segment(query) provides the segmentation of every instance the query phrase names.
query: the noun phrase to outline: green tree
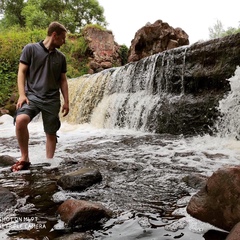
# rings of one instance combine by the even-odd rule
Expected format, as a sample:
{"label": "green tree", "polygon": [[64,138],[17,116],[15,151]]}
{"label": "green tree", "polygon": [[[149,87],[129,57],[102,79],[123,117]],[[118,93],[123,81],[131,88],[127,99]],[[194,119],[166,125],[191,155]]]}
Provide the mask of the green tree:
{"label": "green tree", "polygon": [[0,21],[0,25],[2,29],[6,29],[13,25],[17,25],[21,27],[27,27],[31,29],[38,27],[40,28],[47,25],[52,21],[59,21],[65,25],[72,33],[78,32],[87,24],[98,24],[103,26],[107,25],[104,15],[104,10],[99,4],[97,0],[31,0],[0,0],[0,13],[2,13],[3,17]]}
{"label": "green tree", "polygon": [[23,27],[25,23],[25,20],[21,13],[22,10],[25,5],[25,1],[23,0],[0,0],[0,13],[3,14],[3,19],[1,20],[1,24],[6,28],[10,27],[14,25],[19,25],[17,26]]}
{"label": "green tree", "polygon": [[[23,9],[22,8],[21,15],[24,17],[25,21],[25,27],[29,28],[30,29],[39,28],[43,28],[47,26],[49,22],[49,17],[41,8],[41,6],[40,1],[36,0],[29,0]],[[38,20],[41,19],[41,21]]]}
{"label": "green tree", "polygon": [[216,24],[211,28],[210,26],[209,31],[209,37],[210,39],[219,38],[229,35],[235,34],[239,32],[240,32],[240,24],[238,28],[228,27],[227,30],[225,30],[221,21],[219,20],[217,20]]}

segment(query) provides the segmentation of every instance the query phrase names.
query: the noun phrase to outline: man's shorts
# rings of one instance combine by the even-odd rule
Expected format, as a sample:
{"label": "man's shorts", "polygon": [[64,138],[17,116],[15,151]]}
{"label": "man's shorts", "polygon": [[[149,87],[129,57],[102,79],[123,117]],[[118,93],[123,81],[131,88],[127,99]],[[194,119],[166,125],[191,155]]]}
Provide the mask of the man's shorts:
{"label": "man's shorts", "polygon": [[41,112],[42,116],[44,131],[49,134],[54,135],[56,135],[56,133],[59,129],[61,125],[59,118],[60,104],[60,100],[47,99],[43,99],[45,100],[39,98],[34,95],[28,95],[29,103],[29,105],[25,103],[23,104],[21,108],[17,109],[15,119],[18,115],[22,114],[26,114],[30,117],[30,121]]}

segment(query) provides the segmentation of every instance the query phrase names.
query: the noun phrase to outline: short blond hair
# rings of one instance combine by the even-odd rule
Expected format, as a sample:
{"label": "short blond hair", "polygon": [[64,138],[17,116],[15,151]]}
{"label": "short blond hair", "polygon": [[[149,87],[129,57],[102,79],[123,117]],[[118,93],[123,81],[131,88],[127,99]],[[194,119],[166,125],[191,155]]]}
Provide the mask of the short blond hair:
{"label": "short blond hair", "polygon": [[48,28],[47,33],[48,36],[51,36],[54,31],[55,33],[56,31],[57,35],[59,35],[63,32],[67,32],[67,30],[63,25],[58,22],[51,22]]}

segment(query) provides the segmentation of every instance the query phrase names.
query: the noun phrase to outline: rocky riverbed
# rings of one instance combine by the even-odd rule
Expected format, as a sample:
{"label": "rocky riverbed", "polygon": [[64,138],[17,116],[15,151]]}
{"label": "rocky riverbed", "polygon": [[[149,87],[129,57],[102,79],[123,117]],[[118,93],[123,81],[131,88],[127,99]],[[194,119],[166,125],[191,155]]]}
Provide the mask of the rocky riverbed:
{"label": "rocky riverbed", "polygon": [[[61,237],[65,239],[71,234],[72,238],[78,233],[78,239],[155,239],[159,240],[168,239],[196,240],[205,239],[212,240],[214,235],[219,240],[226,238],[226,233],[191,217],[186,212],[186,207],[192,195],[196,193],[205,179],[221,166],[230,165],[237,165],[239,161],[239,142],[232,140],[209,136],[185,138],[181,136],[154,134],[124,130],[97,129],[89,125],[71,125],[63,123],[59,136],[59,141],[55,158],[50,161],[45,159],[45,137],[41,127],[41,122],[36,122],[31,123],[29,130],[31,134],[30,143],[30,154],[32,164],[30,170],[12,173],[9,166],[1,166],[0,171],[0,179],[1,187],[8,189],[16,198],[16,204],[3,210],[0,217],[2,221],[1,236],[10,239],[55,239]],[[103,219],[90,228],[68,228],[57,213],[58,206],[68,199],[83,200],[100,203],[114,213],[111,219]],[[57,183],[60,177],[83,168],[97,169],[102,174],[102,180],[83,190],[63,190]],[[1,123],[0,151],[2,156],[7,155],[17,159],[19,154],[11,117],[0,117]],[[26,225],[20,224],[23,217],[30,224]]]}

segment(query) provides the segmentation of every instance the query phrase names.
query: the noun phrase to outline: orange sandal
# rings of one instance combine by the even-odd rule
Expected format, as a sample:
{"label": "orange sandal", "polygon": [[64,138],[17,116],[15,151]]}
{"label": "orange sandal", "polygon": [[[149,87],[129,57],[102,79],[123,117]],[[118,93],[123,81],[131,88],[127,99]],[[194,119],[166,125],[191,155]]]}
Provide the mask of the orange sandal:
{"label": "orange sandal", "polygon": [[22,170],[28,170],[31,164],[30,162],[24,161],[18,161],[11,167],[11,171],[14,172],[16,172]]}

